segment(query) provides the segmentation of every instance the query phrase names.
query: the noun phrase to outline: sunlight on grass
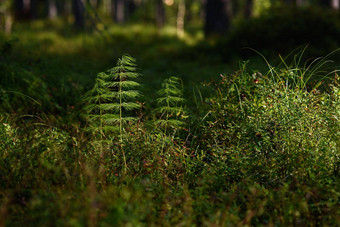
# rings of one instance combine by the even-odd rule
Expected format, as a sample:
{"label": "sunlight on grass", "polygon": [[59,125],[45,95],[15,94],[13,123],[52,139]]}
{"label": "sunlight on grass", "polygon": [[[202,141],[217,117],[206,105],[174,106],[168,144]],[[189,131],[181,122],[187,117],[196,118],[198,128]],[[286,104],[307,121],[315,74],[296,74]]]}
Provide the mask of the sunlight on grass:
{"label": "sunlight on grass", "polygon": [[[160,30],[151,25],[137,24],[124,26],[114,25],[108,26],[108,29],[101,32],[75,34],[67,34],[67,28],[61,28],[60,25],[61,21],[56,21],[50,22],[50,27],[47,27],[46,23],[38,20],[30,23],[30,24],[18,26],[15,30],[13,37],[17,37],[20,41],[22,46],[30,47],[36,51],[45,53],[56,54],[69,54],[76,53],[83,49],[98,48],[106,49],[107,43],[116,40],[121,43],[134,42],[134,41],[139,42],[150,43],[155,39],[159,40],[155,44],[160,44],[159,41],[173,39],[172,43],[183,43],[186,45],[193,46],[203,39],[203,33],[199,31],[193,34],[185,33],[185,35],[182,39],[177,38],[176,31],[176,27],[171,26],[167,26]],[[179,49],[175,46],[169,46],[169,49]],[[62,30],[66,29],[66,33]],[[26,26],[30,27],[28,30]]]}

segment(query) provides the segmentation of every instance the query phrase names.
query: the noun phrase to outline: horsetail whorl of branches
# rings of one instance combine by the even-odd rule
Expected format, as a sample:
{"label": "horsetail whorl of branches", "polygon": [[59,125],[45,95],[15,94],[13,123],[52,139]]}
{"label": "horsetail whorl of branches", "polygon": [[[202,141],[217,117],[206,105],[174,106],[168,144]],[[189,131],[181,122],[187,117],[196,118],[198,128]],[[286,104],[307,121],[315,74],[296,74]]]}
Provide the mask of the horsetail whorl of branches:
{"label": "horsetail whorl of branches", "polygon": [[141,85],[133,79],[140,77],[140,73],[136,73],[136,66],[135,59],[127,55],[123,55],[121,59],[118,59],[116,67],[112,68],[105,73],[99,73],[96,80],[94,88],[88,92],[86,100],[87,100],[88,104],[86,108],[88,115],[88,119],[90,123],[90,127],[91,131],[99,133],[101,137],[108,138],[108,133],[119,132],[120,138],[122,137],[125,123],[136,121],[137,117],[131,116],[131,111],[139,108],[141,106],[134,101],[140,96],[140,92],[136,89]]}
{"label": "horsetail whorl of branches", "polygon": [[176,127],[183,126],[184,122],[181,119],[186,112],[181,104],[183,104],[185,100],[182,96],[183,96],[183,92],[181,88],[181,80],[176,77],[171,77],[167,79],[162,83],[162,89],[157,92],[160,97],[156,100],[159,107],[155,110],[157,114],[161,115],[161,119],[157,120],[155,123],[160,126],[166,129],[172,127]]}

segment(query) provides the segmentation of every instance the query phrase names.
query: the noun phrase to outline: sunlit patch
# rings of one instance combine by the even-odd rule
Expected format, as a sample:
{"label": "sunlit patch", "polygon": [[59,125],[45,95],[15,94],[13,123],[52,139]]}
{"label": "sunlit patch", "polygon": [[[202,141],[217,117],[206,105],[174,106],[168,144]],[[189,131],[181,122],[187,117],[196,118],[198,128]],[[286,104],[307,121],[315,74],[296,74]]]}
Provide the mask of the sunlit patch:
{"label": "sunlit patch", "polygon": [[99,31],[103,31],[105,28],[104,24],[102,23],[98,23],[97,22],[96,27]]}
{"label": "sunlit patch", "polygon": [[163,1],[166,5],[171,6],[174,4],[174,0],[163,0]]}

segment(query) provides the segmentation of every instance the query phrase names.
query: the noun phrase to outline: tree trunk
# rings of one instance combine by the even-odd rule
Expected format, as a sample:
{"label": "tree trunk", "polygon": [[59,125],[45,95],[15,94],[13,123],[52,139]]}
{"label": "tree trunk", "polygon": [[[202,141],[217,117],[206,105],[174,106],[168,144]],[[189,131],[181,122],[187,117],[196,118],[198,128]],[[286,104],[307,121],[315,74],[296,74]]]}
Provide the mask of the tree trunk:
{"label": "tree trunk", "polygon": [[12,30],[13,21],[13,17],[11,11],[9,10],[5,10],[4,15],[5,25],[4,30],[5,28],[5,33],[6,35],[10,35]]}
{"label": "tree trunk", "polygon": [[27,8],[25,8],[25,1],[23,0],[14,0],[14,6],[15,18],[20,20],[24,20],[29,18],[29,13],[27,12]]}
{"label": "tree trunk", "polygon": [[156,0],[156,22],[157,28],[162,28],[164,26],[165,22],[165,11],[164,7],[163,2],[162,0]]}
{"label": "tree trunk", "polygon": [[229,29],[230,24],[229,11],[230,4],[230,0],[207,0],[206,7],[205,6],[206,11],[205,22],[205,35],[207,36],[211,35],[216,34],[222,35],[227,33]]}
{"label": "tree trunk", "polygon": [[74,9],[73,8],[74,3],[73,0],[72,1],[66,0],[54,0],[56,3],[56,5],[58,16],[62,15],[63,16],[67,16],[73,13]]}
{"label": "tree trunk", "polygon": [[31,0],[23,0],[23,7],[24,11],[29,12],[30,8]]}
{"label": "tree trunk", "polygon": [[185,19],[184,19],[186,23],[187,23],[191,21],[193,17],[192,6],[194,1],[193,0],[189,0],[187,1],[185,0],[185,8],[186,8],[185,13]]}
{"label": "tree trunk", "polygon": [[14,0],[14,5],[15,11],[23,11],[24,5],[24,4],[23,0]]}
{"label": "tree trunk", "polygon": [[121,24],[125,22],[125,0],[115,0],[114,9],[115,14],[114,12],[114,18],[116,23]]}
{"label": "tree trunk", "polygon": [[49,0],[48,9],[48,18],[52,19],[57,17],[58,13],[56,2],[56,0]]}
{"label": "tree trunk", "polygon": [[83,29],[85,27],[85,23],[84,14],[85,13],[84,0],[73,0],[73,6],[74,22],[76,27],[79,28]]}
{"label": "tree trunk", "polygon": [[340,0],[332,0],[331,5],[331,7],[335,10],[339,10],[340,4]]}
{"label": "tree trunk", "polygon": [[185,10],[185,0],[180,0],[178,1],[178,5],[177,22],[177,36],[179,37],[183,37],[184,35],[184,26]]}
{"label": "tree trunk", "polygon": [[246,1],[242,0],[241,1],[239,0],[230,0],[231,4],[231,6],[229,10],[230,14],[229,16],[232,17],[235,15],[237,15],[239,11],[240,7],[240,6],[244,6],[244,2]]}
{"label": "tree trunk", "polygon": [[251,17],[253,12],[252,13],[253,9],[253,0],[246,0],[245,6],[244,13],[245,18],[249,18]]}
{"label": "tree trunk", "polygon": [[200,17],[202,20],[203,21],[207,20],[206,19],[206,8],[207,0],[201,0],[201,6],[200,13]]}
{"label": "tree trunk", "polygon": [[127,17],[128,17],[134,13],[136,9],[136,5],[134,0],[127,0],[127,8],[126,6],[127,10]]}
{"label": "tree trunk", "polygon": [[31,19],[35,19],[38,18],[39,14],[38,16],[38,0],[31,0],[30,3],[30,17]]}
{"label": "tree trunk", "polygon": [[101,8],[102,4],[103,4],[102,0],[96,0],[95,8],[97,9]]}

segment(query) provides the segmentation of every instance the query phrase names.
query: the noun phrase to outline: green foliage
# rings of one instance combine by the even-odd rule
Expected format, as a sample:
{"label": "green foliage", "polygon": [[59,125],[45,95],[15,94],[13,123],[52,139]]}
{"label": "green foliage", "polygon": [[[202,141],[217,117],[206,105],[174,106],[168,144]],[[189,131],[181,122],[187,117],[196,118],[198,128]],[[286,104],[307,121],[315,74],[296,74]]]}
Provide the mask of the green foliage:
{"label": "green foliage", "polygon": [[51,101],[48,95],[47,87],[45,82],[38,76],[27,69],[23,67],[16,62],[12,61],[9,56],[15,44],[15,40],[4,40],[2,44],[0,39],[0,51],[5,54],[1,56],[0,61],[0,69],[1,73],[0,82],[0,109],[8,113],[13,112],[18,112],[33,113],[37,111],[39,112],[44,109],[48,109],[48,107],[51,107]]}
{"label": "green foliage", "polygon": [[118,138],[123,158],[125,169],[127,168],[126,157],[123,147],[124,126],[137,120],[137,118],[130,115],[133,110],[140,108],[140,105],[134,100],[141,95],[138,90],[131,90],[139,87],[141,85],[133,80],[140,76],[136,71],[135,59],[127,55],[123,55],[121,59],[118,59],[117,66],[107,71],[107,73],[100,73],[98,74],[94,88],[88,92],[86,100],[89,104],[85,107],[88,113],[87,117],[90,123],[90,127],[89,128],[98,139],[94,141],[100,148],[100,158],[103,159],[104,155],[104,147],[110,148],[113,144],[113,139]]}
{"label": "green foliage", "polygon": [[186,112],[183,106],[181,105],[186,100],[181,96],[183,96],[183,92],[181,88],[180,89],[181,84],[181,80],[176,77],[171,77],[167,79],[162,83],[162,89],[158,91],[159,98],[157,98],[157,103],[159,107],[154,111],[160,115],[161,119],[155,121],[155,124],[164,128],[165,130],[171,128],[177,128],[185,124],[183,120],[185,116]]}
{"label": "green foliage", "polygon": [[131,90],[139,87],[140,84],[132,80],[139,77],[139,74],[135,72],[136,70],[135,60],[127,55],[125,55],[117,61],[117,66],[107,71],[107,73],[99,73],[96,80],[94,88],[88,92],[86,100],[89,103],[86,108],[88,112],[88,119],[91,124],[90,128],[93,132],[98,134],[107,138],[110,132],[118,132],[121,136],[123,132],[123,127],[129,123],[137,120],[137,118],[129,115],[130,111],[140,108],[140,105],[133,101],[140,96],[139,90]]}
{"label": "green foliage", "polygon": [[[98,74],[94,88],[87,94],[89,127],[92,133],[86,131],[88,125],[75,119],[63,124],[58,115],[18,116],[0,114],[0,225],[33,226],[85,226],[130,225],[153,226],[164,225],[171,226],[214,225],[221,226],[302,225],[323,225],[336,226],[340,224],[339,204],[340,180],[339,131],[340,107],[339,78],[335,70],[331,73],[323,72],[323,67],[327,60],[309,62],[301,66],[301,56],[297,56],[290,66],[285,59],[281,65],[275,67],[268,64],[269,72],[252,71],[246,62],[234,73],[221,76],[220,80],[209,84],[209,91],[217,91],[204,101],[198,87],[196,102],[199,119],[192,121],[176,138],[148,127],[151,120],[146,113],[135,125],[134,111],[140,106],[134,100],[139,97],[138,75],[135,71],[135,64],[131,57],[123,56],[111,70]],[[184,101],[180,79],[172,77],[164,82],[157,101],[159,107],[155,110],[159,120],[156,126],[175,131],[183,126],[185,113],[183,106]],[[94,140],[99,141],[101,152],[98,157],[98,148],[92,145]],[[326,76],[330,79],[318,83],[319,79]],[[124,155],[124,161],[118,156],[120,152]]]}
{"label": "green foliage", "polygon": [[[262,74],[256,71],[248,72],[246,63],[241,65],[241,69],[233,74],[222,76],[222,80],[216,85],[216,95],[207,101],[208,114],[204,118],[205,124],[200,127],[196,136],[200,139],[196,145],[205,153],[202,159],[206,166],[201,172],[203,177],[202,190],[214,192],[210,197],[221,199],[222,194],[226,193],[221,206],[226,206],[228,211],[217,215],[219,221],[236,224],[242,220],[252,225],[267,223],[288,223],[292,224],[300,222],[321,223],[337,223],[327,217],[331,213],[335,216],[339,207],[335,202],[340,194],[336,192],[339,182],[339,121],[338,90],[334,88],[339,86],[337,77],[329,87],[329,92],[322,92],[313,87],[300,85],[306,83],[301,76],[308,74],[307,69],[299,68],[277,68],[271,67],[267,74]],[[211,209],[208,204],[198,203],[197,206],[202,207],[201,217],[205,217],[204,209]],[[196,198],[197,203],[205,194],[201,192]],[[316,191],[317,195],[309,197],[310,191]],[[189,183],[197,187],[197,180]],[[322,207],[330,205],[330,209],[326,211]],[[197,170],[197,163],[190,172]],[[285,202],[285,198],[291,201],[289,205]],[[318,216],[318,220],[311,218]],[[315,203],[317,197],[319,202]]]}
{"label": "green foliage", "polygon": [[215,165],[223,166],[228,163],[230,169],[236,168],[242,173],[240,177],[248,176],[256,179],[256,181],[274,185],[289,181],[325,183],[338,171],[339,132],[338,134],[339,122],[338,103],[334,89],[334,85],[331,86],[333,91],[329,93],[322,93],[316,89],[308,90],[299,83],[293,82],[301,79],[301,75],[297,72],[302,69],[291,68],[275,71],[274,79],[270,72],[266,75],[256,72],[249,74],[245,67],[243,68],[234,75],[223,76],[218,88],[218,94],[210,100],[211,106],[210,110],[211,116],[207,118],[206,125],[202,128],[200,137],[205,138],[200,145],[207,153],[207,158],[217,161]]}

